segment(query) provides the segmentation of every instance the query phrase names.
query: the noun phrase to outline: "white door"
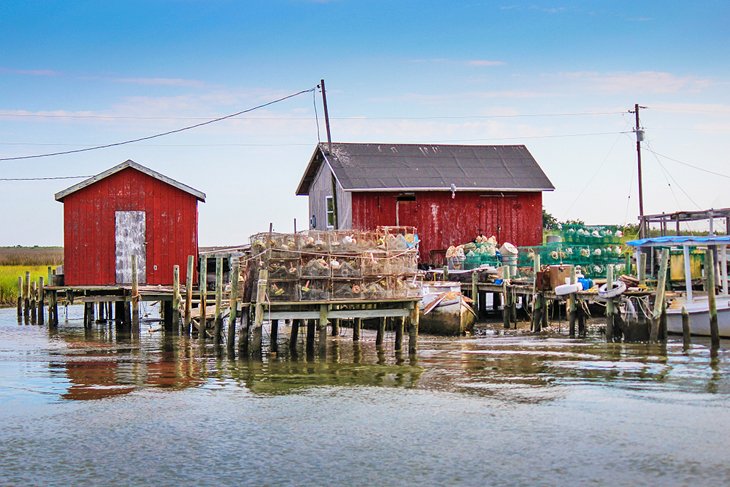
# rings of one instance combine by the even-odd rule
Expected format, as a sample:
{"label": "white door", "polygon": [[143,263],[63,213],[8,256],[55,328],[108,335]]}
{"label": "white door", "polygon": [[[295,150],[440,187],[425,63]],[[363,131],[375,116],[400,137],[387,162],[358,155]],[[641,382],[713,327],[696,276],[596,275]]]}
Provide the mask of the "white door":
{"label": "white door", "polygon": [[132,280],[132,255],[137,255],[138,284],[146,284],[146,224],[144,211],[117,211],[115,214],[116,284],[130,284]]}

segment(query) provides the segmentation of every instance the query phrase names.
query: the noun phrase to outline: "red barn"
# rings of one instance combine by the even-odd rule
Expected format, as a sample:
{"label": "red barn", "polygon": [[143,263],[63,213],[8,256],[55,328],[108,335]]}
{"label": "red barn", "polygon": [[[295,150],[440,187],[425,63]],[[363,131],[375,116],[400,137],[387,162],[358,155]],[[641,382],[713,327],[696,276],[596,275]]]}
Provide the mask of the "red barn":
{"label": "red barn", "polygon": [[56,194],[54,198],[64,204],[64,258],[65,284],[78,286],[127,284],[131,283],[131,255],[138,255],[138,278],[140,284],[171,285],[173,280],[173,265],[179,265],[182,283],[186,279],[188,255],[198,256],[198,201],[205,201],[205,194],[132,161],[128,160],[116,166]]}
{"label": "red barn", "polygon": [[554,190],[553,185],[524,145],[490,146],[338,143],[322,143],[316,147],[297,190],[297,195],[309,195],[310,229],[373,229],[379,226],[414,226],[418,229],[422,262],[438,262],[448,247],[470,241],[480,234],[495,235],[500,243],[511,242],[517,246],[542,244],[542,192]]}

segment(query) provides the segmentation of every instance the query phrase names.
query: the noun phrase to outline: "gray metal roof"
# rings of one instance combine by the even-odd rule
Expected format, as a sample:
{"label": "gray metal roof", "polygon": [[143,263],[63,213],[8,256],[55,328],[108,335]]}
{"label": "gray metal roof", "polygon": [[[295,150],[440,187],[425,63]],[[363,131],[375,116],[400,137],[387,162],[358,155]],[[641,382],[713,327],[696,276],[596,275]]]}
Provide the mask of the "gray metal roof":
{"label": "gray metal roof", "polygon": [[55,199],[60,202],[69,195],[123,170],[127,168],[132,168],[170,185],[182,191],[190,194],[194,196],[199,200],[205,202],[206,194],[170,178],[139,164],[131,160],[128,160],[103,172],[55,194]]}
{"label": "gray metal roof", "polygon": [[297,190],[297,195],[306,195],[322,164],[328,164],[342,188],[347,191],[450,191],[453,184],[458,190],[481,191],[551,191],[555,188],[524,145],[459,145],[332,143],[331,154],[326,143],[321,143],[316,148]]}

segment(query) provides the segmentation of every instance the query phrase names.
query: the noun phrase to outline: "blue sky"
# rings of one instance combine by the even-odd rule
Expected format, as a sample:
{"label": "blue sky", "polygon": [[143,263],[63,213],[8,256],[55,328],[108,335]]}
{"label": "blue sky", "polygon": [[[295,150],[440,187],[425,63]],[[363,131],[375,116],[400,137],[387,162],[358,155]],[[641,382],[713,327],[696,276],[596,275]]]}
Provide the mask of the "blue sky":
{"label": "blue sky", "polygon": [[[729,38],[730,6],[727,2],[619,1],[357,1],[339,0],[197,1],[141,1],[4,1],[0,6],[0,158],[69,150],[148,136],[240,111],[316,85],[322,77],[326,80],[334,141],[352,142],[526,144],[557,188],[543,197],[546,209],[562,220],[579,218],[591,223],[635,222],[638,206],[633,115],[626,111],[639,102],[647,139],[643,156],[646,213],[728,207],[730,108]],[[208,201],[200,206],[200,244],[240,244],[272,222],[277,230],[290,231],[294,217],[303,225],[307,221],[306,200],[293,194],[318,137],[314,108],[316,102],[323,139],[321,99],[309,93],[240,117],[175,135],[109,149],[46,158],[0,162],[0,179],[96,174],[129,158],[207,193]],[[0,212],[0,245],[49,245],[62,243],[62,207],[52,196],[78,180],[0,181],[0,193],[5,211]]]}

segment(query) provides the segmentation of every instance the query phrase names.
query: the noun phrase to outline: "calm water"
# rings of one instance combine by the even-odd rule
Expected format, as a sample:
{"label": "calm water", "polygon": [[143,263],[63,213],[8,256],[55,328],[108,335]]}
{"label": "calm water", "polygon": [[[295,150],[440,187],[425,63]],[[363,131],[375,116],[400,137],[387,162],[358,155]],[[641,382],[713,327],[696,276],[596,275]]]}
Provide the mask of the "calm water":
{"label": "calm water", "polygon": [[117,338],[105,324],[86,334],[78,318],[82,309],[69,308],[70,321],[51,334],[46,327],[18,325],[13,309],[0,309],[0,485],[142,485],[214,484],[219,485],[572,485],[601,484],[658,485],[726,485],[730,483],[730,353],[724,347],[713,359],[705,341],[697,340],[686,353],[676,340],[665,346],[605,344],[599,335],[580,342],[563,337],[492,336],[475,338],[422,337],[417,361],[394,357],[391,336],[385,354],[376,352],[373,335],[366,331],[361,346],[353,346],[349,328],[331,342],[326,361],[280,357],[257,362],[234,360],[179,337],[168,339],[145,323],[137,336]]}

